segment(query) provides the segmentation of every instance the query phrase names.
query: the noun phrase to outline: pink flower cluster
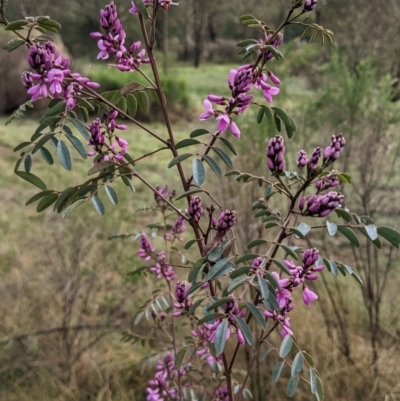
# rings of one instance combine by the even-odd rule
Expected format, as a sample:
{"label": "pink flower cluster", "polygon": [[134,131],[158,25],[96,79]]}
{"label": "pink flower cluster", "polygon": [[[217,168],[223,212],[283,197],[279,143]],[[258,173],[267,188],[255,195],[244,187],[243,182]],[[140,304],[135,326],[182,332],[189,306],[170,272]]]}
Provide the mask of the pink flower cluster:
{"label": "pink flower cluster", "polygon": [[180,242],[183,242],[184,238],[179,235],[182,234],[184,231],[185,233],[186,228],[184,224],[184,219],[182,215],[179,215],[177,219],[174,223],[171,228],[172,237],[172,241],[176,239]]}
{"label": "pink flower cluster", "polygon": [[283,43],[283,40],[284,36],[280,31],[274,38],[271,33],[267,35],[265,40],[261,39],[259,39],[259,44],[260,42],[261,46],[259,53],[263,56],[264,59],[269,60],[275,57],[273,53],[268,50],[267,45],[271,45],[277,48]]}
{"label": "pink flower cluster", "polygon": [[218,224],[217,228],[216,228],[219,233],[225,233],[229,231],[236,223],[236,211],[234,210],[228,210],[228,209],[220,213]]}
{"label": "pink flower cluster", "polygon": [[168,263],[166,256],[164,251],[160,251],[157,257],[157,261],[155,265],[149,269],[151,273],[152,272],[155,273],[158,279],[164,278],[167,282],[174,280],[177,276],[173,270],[172,266]]}
{"label": "pink flower cluster", "polygon": [[327,193],[322,195],[314,194],[307,198],[306,197],[302,197],[299,202],[299,208],[303,214],[310,216],[325,217],[329,215],[332,211],[341,206],[344,199],[344,195],[337,192],[331,191]]}
{"label": "pink flower cluster", "polygon": [[199,347],[197,349],[196,354],[202,358],[200,359],[205,359],[207,363],[210,367],[212,371],[216,371],[220,370],[220,367],[222,363],[222,356],[216,356],[218,357],[213,356],[208,345],[209,343],[209,339],[211,335],[211,330],[205,325],[197,326],[196,330],[192,330],[191,333],[197,340],[198,338],[198,343]]}
{"label": "pink flower cluster", "polygon": [[197,196],[192,196],[190,200],[188,211],[189,216],[193,219],[193,221],[197,222],[200,220],[202,213],[203,215],[203,210],[201,198]]}
{"label": "pink flower cluster", "polygon": [[243,345],[245,344],[245,339],[242,332],[236,325],[235,316],[242,317],[246,316],[246,309],[244,308],[240,311],[237,300],[232,297],[232,301],[225,303],[222,307],[224,311],[225,315],[224,319],[220,318],[216,319],[213,323],[204,323],[205,326],[210,330],[210,334],[207,340],[211,343],[214,343],[216,340],[216,333],[219,325],[226,319],[230,325],[227,331],[226,335],[226,339],[228,339],[232,333],[236,333],[237,339],[240,344]]}
{"label": "pink flower cluster", "polygon": [[163,401],[167,399],[175,400],[179,399],[178,389],[175,384],[175,380],[180,376],[181,377],[186,376],[189,366],[187,365],[179,369],[180,370],[175,369],[175,360],[171,353],[167,353],[162,360],[159,361],[156,368],[156,372],[153,379],[149,381],[146,390],[147,395],[146,400],[149,401]]}
{"label": "pink flower cluster", "polygon": [[123,161],[124,156],[127,152],[128,142],[124,139],[115,135],[114,133],[116,129],[121,130],[125,130],[128,126],[120,124],[117,124],[116,119],[118,116],[118,112],[114,110],[110,112],[104,112],[104,117],[103,122],[97,117],[88,127],[90,134],[90,139],[88,143],[92,148],[92,151],[88,152],[88,156],[92,156],[101,155],[95,159],[95,163],[112,160],[119,162]]}
{"label": "pink flower cluster", "polygon": [[155,253],[155,248],[153,244],[151,242],[148,237],[145,233],[142,233],[140,237],[139,244],[138,256],[146,261],[150,261],[152,258],[154,251]]}
{"label": "pink flower cluster", "polygon": [[212,401],[229,401],[229,395],[228,388],[225,384],[224,386],[219,387],[214,391]]}
{"label": "pink flower cluster", "polygon": [[100,23],[105,32],[105,34],[98,32],[91,33],[90,36],[98,41],[99,52],[97,58],[108,59],[111,55],[115,55],[116,59],[116,67],[121,71],[133,71],[138,69],[142,63],[147,63],[151,62],[148,58],[144,58],[145,54],[145,49],[140,50],[141,42],[139,41],[132,43],[127,50],[125,44],[126,34],[118,17],[117,9],[113,1],[100,11]]}
{"label": "pink flower cluster", "polygon": [[267,161],[267,165],[271,172],[275,174],[280,174],[284,171],[285,167],[285,161],[284,157],[285,151],[285,145],[283,137],[278,135],[273,137],[269,140],[267,149],[266,150]]}
{"label": "pink flower cluster", "polygon": [[83,88],[82,84],[86,85],[91,88],[98,88],[100,85],[89,80],[89,78],[83,77],[78,73],[71,73],[70,67],[70,60],[64,57],[57,51],[53,42],[49,41],[42,44],[34,44],[29,48],[28,57],[29,64],[35,72],[27,71],[23,72],[22,77],[23,84],[27,88],[27,92],[31,97],[31,101],[35,101],[39,99],[54,98],[62,98],[68,111],[75,108],[77,102],[75,97],[80,95]]}
{"label": "pink flower cluster", "polygon": [[184,282],[178,282],[176,283],[175,292],[175,297],[177,302],[173,304],[176,310],[173,314],[174,317],[178,317],[182,315],[184,312],[189,310],[193,303],[191,299],[187,294],[189,288],[188,287],[188,283]]}
{"label": "pink flower cluster", "polygon": [[[310,306],[311,302],[319,298],[316,294],[308,288],[306,281],[315,281],[318,277],[318,273],[324,269],[324,265],[319,265],[312,267],[319,259],[319,251],[315,248],[310,249],[306,249],[303,253],[302,265],[297,267],[293,261],[284,260],[283,262],[290,272],[291,276],[282,280],[277,272],[271,272],[278,286],[276,290],[276,295],[280,310],[276,311],[265,310],[263,313],[266,318],[271,318],[281,325],[282,329],[280,334],[284,337],[293,333],[290,327],[290,318],[286,316],[290,311],[294,309],[295,305],[293,304],[292,293],[295,287],[302,286],[303,301],[305,305]],[[253,262],[259,262],[257,257]]]}
{"label": "pink flower cluster", "polygon": [[[250,105],[254,97],[248,92],[253,88],[261,90],[267,102],[272,103],[273,97],[277,95],[280,89],[272,85],[280,85],[280,80],[270,71],[264,72],[257,69],[255,65],[248,64],[231,70],[228,77],[228,85],[231,91],[231,97],[228,98],[221,96],[211,94],[204,100],[203,104],[206,111],[200,115],[199,119],[204,121],[214,116],[218,123],[218,132],[223,133],[229,128],[232,134],[239,138],[241,134],[240,130],[232,118],[232,114],[239,115],[244,113]],[[275,45],[279,46],[282,42],[284,36],[280,34],[280,36],[274,40]],[[212,103],[225,107],[222,109],[215,109]],[[273,58],[272,54],[268,52],[266,58]],[[267,42],[273,38],[267,38]]]}
{"label": "pink flower cluster", "polygon": [[298,153],[297,162],[297,166],[301,169],[307,166],[308,176],[312,177],[314,172],[316,169],[320,159],[322,155],[323,157],[322,167],[325,168],[327,167],[337,160],[343,151],[346,141],[342,134],[337,135],[333,135],[330,144],[326,147],[324,151],[319,147],[315,148],[312,153],[310,159],[308,159],[307,154],[305,150],[300,150]]}

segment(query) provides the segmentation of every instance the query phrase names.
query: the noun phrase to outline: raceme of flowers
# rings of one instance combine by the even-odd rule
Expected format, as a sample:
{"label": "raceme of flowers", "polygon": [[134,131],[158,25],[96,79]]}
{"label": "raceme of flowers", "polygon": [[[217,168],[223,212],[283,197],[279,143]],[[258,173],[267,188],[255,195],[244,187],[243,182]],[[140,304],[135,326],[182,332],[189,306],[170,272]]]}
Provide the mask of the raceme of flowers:
{"label": "raceme of flowers", "polygon": [[164,278],[168,282],[172,281],[177,277],[172,267],[168,262],[164,250],[157,253],[155,248],[145,233],[140,234],[138,256],[147,261],[153,260],[156,264],[154,266],[150,267],[149,271],[155,274],[158,279]]}
{"label": "raceme of flowers", "polygon": [[141,49],[141,42],[139,41],[134,42],[128,47],[125,46],[126,34],[118,17],[116,6],[113,1],[104,8],[100,10],[100,23],[105,33],[97,32],[90,33],[90,36],[98,41],[98,46],[100,51],[97,56],[98,59],[109,59],[110,55],[115,56],[116,60],[115,66],[121,71],[134,71],[138,69],[142,63],[150,63],[149,59],[145,57],[145,49]]}
{"label": "raceme of flowers", "polygon": [[147,395],[146,400],[149,401],[161,401],[167,399],[178,400],[179,396],[177,387],[175,384],[175,380],[177,380],[178,376],[183,377],[186,375],[189,368],[189,365],[184,366],[179,369],[175,369],[175,359],[171,353],[167,353],[162,360],[157,363],[155,376],[148,383],[146,390]]}
{"label": "raceme of flowers", "polygon": [[115,134],[115,130],[125,130],[128,126],[120,124],[117,124],[116,119],[119,113],[116,110],[104,113],[103,123],[98,117],[88,126],[88,130],[90,133],[90,139],[88,143],[92,148],[93,150],[88,152],[88,156],[99,156],[95,158],[95,163],[112,160],[121,162],[124,158],[124,156],[127,152],[128,142],[124,139],[116,135]]}
{"label": "raceme of flowers", "polygon": [[[271,103],[280,90],[272,84],[279,85],[281,80],[270,71],[265,73],[257,69],[254,65],[249,64],[230,71],[227,82],[231,92],[231,97],[228,98],[221,96],[211,94],[204,100],[203,104],[206,111],[200,115],[199,120],[206,120],[214,116],[218,123],[218,132],[223,133],[229,128],[232,134],[236,137],[240,137],[241,133],[239,128],[232,119],[232,114],[240,115],[244,113],[250,105],[254,97],[248,92],[253,88],[261,90],[267,102]],[[279,46],[283,39],[283,35],[275,39],[275,45]],[[213,103],[219,106],[224,106],[224,109],[214,109]]]}
{"label": "raceme of flowers", "polygon": [[311,302],[319,298],[307,285],[307,281],[315,281],[318,277],[318,273],[324,269],[324,265],[313,266],[319,259],[319,251],[315,248],[310,249],[306,249],[303,254],[302,265],[297,267],[293,261],[284,260],[283,262],[289,270],[291,274],[288,278],[281,279],[278,273],[271,272],[278,286],[276,290],[276,295],[280,310],[276,311],[265,310],[263,313],[266,318],[272,319],[281,326],[281,333],[282,337],[294,334],[290,327],[290,317],[286,317],[288,313],[293,310],[295,306],[293,302],[292,295],[294,288],[302,286],[303,301],[305,305],[310,306]]}
{"label": "raceme of flowers", "polygon": [[[344,199],[344,195],[338,192],[333,191],[323,194],[321,192],[339,185],[339,180],[336,172],[332,171],[331,173],[318,179],[315,184],[317,191],[318,192],[308,197],[302,196],[299,202],[299,208],[302,214],[308,216],[325,217],[341,205]],[[338,159],[344,148],[346,142],[343,136],[341,134],[332,136],[331,142],[324,151],[318,147],[314,149],[309,160],[305,149],[298,152],[296,165],[301,169],[307,166],[307,178],[311,180],[325,168],[329,167],[334,162]],[[284,138],[278,135],[270,139],[266,150],[267,162],[267,166],[272,173],[277,176],[284,172],[285,166],[284,154],[285,152]],[[322,162],[320,166],[318,165],[321,158]]]}
{"label": "raceme of flowers", "polygon": [[66,105],[66,109],[70,110],[74,109],[77,103],[76,96],[80,96],[84,85],[93,88],[98,88],[100,85],[89,80],[89,78],[83,77],[78,73],[71,73],[70,66],[70,60],[64,57],[57,51],[53,42],[48,41],[41,44],[37,43],[30,46],[28,53],[28,63],[34,71],[25,71],[22,75],[22,80],[27,92],[31,97],[31,101],[35,101],[39,99],[54,98],[61,98]]}

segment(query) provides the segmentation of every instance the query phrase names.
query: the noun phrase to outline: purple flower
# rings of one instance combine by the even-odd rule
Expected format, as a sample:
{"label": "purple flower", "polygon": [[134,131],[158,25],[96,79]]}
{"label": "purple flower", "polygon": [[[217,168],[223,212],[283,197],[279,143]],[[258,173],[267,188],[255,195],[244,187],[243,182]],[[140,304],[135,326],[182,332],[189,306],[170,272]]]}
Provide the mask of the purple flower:
{"label": "purple flower", "polygon": [[177,302],[173,304],[176,310],[173,314],[174,317],[178,317],[182,315],[184,310],[185,311],[189,310],[193,303],[191,299],[187,295],[188,287],[188,283],[184,282],[178,282],[176,283],[175,292],[175,297]]}
{"label": "purple flower", "polygon": [[152,253],[155,252],[155,248],[148,238],[146,234],[142,232],[140,239],[140,247],[138,251],[138,256],[145,260],[145,261],[149,261],[152,257]]}
{"label": "purple flower", "polygon": [[140,50],[141,45],[140,41],[135,42],[127,49],[125,45],[126,34],[118,17],[117,10],[114,2],[112,2],[100,11],[100,22],[102,27],[105,31],[105,35],[99,32],[91,32],[90,36],[98,41],[98,46],[100,51],[97,56],[98,59],[108,59],[111,55],[115,55],[117,59],[115,66],[121,71],[132,71],[137,70],[142,63],[147,63],[151,62],[148,58],[144,58],[145,54],[145,49]]}
{"label": "purple flower", "polygon": [[336,135],[338,136],[333,135],[332,138],[331,144],[325,149],[324,154],[323,161],[325,166],[326,166],[332,163],[338,159],[345,145],[346,141],[342,134]]}
{"label": "purple flower", "polygon": [[310,171],[314,170],[319,161],[320,158],[322,154],[322,149],[319,147],[318,147],[314,149],[308,163],[308,168]]}
{"label": "purple flower", "polygon": [[237,137],[240,137],[240,131],[235,122],[233,122],[229,115],[219,110],[214,110],[212,105],[209,99],[205,99],[203,103],[204,107],[207,110],[199,116],[199,120],[206,120],[214,116],[218,122],[218,131],[223,134],[229,127],[232,134]]}
{"label": "purple flower", "polygon": [[35,70],[40,73],[47,71],[52,67],[53,62],[55,58],[55,50],[56,52],[55,45],[50,41],[41,44],[35,44],[30,47],[28,53],[28,61],[31,67]]}
{"label": "purple flower", "polygon": [[308,159],[306,151],[302,150],[301,149],[298,153],[297,163],[296,164],[300,169],[304,167],[308,164]]}
{"label": "purple flower", "polygon": [[314,264],[319,258],[319,250],[316,248],[311,248],[313,249],[308,249],[304,250],[303,255],[303,266],[304,268],[308,268]]}
{"label": "purple flower", "polygon": [[189,216],[197,223],[200,219],[203,212],[202,203],[201,199],[197,196],[193,196],[190,200],[188,211]]}
{"label": "purple flower", "polygon": [[[42,44],[35,44],[30,47],[28,54],[28,62],[35,71],[35,73],[25,71],[22,75],[23,84],[28,89],[27,93],[31,96],[31,100],[35,101],[41,98],[47,98],[51,94],[54,98],[62,97],[67,109],[72,110],[76,105],[76,101],[75,96],[81,95],[80,91],[83,87],[78,83],[71,80],[71,76],[75,80],[80,74],[71,74],[69,68],[70,62],[68,58],[63,58],[61,54],[56,52],[55,46],[53,42],[49,41]],[[88,78],[81,77],[79,81],[93,88],[99,87],[99,84],[90,82]]]}
{"label": "purple flower", "polygon": [[280,79],[276,76],[270,71],[268,71],[268,76],[272,83],[277,84],[275,85],[279,85],[281,83]]}
{"label": "purple flower", "polygon": [[283,338],[286,337],[288,335],[293,335],[293,331],[290,328],[290,319],[291,318],[287,317],[283,319],[282,326],[281,335]]}
{"label": "purple flower", "polygon": [[174,238],[178,239],[181,243],[183,240],[183,238],[178,235],[182,233],[185,231],[184,219],[183,216],[180,215],[172,226],[171,230]]}
{"label": "purple flower", "polygon": [[191,331],[192,336],[197,338],[196,342],[200,345],[196,352],[197,355],[201,356],[201,358],[206,360],[210,367],[212,371],[218,371],[218,365],[222,365],[222,356],[216,356],[216,357],[212,355],[208,345],[208,339],[210,338],[211,332],[209,328],[204,325],[196,327],[196,330]]}
{"label": "purple flower", "polygon": [[[104,113],[105,121],[103,125],[100,119],[96,118],[88,127],[89,132],[91,133],[91,137],[88,143],[93,149],[93,151],[88,152],[88,156],[94,156],[97,154],[101,154],[102,158],[97,160],[96,162],[112,160],[118,162],[122,161],[127,152],[128,142],[124,139],[113,134],[116,129],[125,130],[128,126],[120,124],[117,124],[116,120],[118,113],[116,110]],[[110,146],[106,142],[106,138],[109,138]],[[118,145],[120,149],[119,151],[116,150]]]}
{"label": "purple flower", "polygon": [[[273,101],[273,96],[279,95],[280,89],[278,88],[270,85],[267,81],[268,78],[266,74],[261,74],[257,79],[255,85],[255,87],[262,90],[264,95],[264,97],[268,103],[272,103]],[[278,78],[274,76],[275,80],[279,79]]]}
{"label": "purple flower", "polygon": [[177,277],[173,270],[171,265],[169,264],[163,251],[162,251],[158,253],[158,257],[156,265],[150,268],[149,271],[155,273],[158,279],[164,278],[167,282],[169,282],[173,280]]}
{"label": "purple flower", "polygon": [[318,297],[313,291],[312,291],[307,288],[309,287],[304,286],[303,289],[303,300],[306,306],[310,306],[311,302],[319,298]]}
{"label": "purple flower", "polygon": [[159,361],[156,368],[156,372],[153,379],[149,381],[146,390],[147,395],[146,400],[149,401],[163,401],[167,399],[177,400],[179,396],[177,387],[176,386],[176,379],[179,375],[181,377],[186,375],[189,367],[189,364],[179,369],[179,372],[175,367],[174,359],[171,353],[166,353],[163,359]]}
{"label": "purple flower", "polygon": [[306,211],[306,215],[312,216],[325,217],[338,207],[340,206],[344,199],[344,195],[340,193],[331,191],[326,194],[322,195],[313,195],[307,199]]}
{"label": "purple flower", "polygon": [[205,99],[203,103],[203,105],[206,111],[199,116],[199,120],[206,120],[212,117],[212,116],[216,116],[216,113],[210,101],[211,100]]}
{"label": "purple flower", "polygon": [[220,213],[217,229],[218,232],[223,233],[229,231],[236,223],[236,211],[234,210],[226,210]]}
{"label": "purple flower", "polygon": [[[229,328],[226,334],[226,340],[230,337],[231,333],[233,333],[235,329],[236,321],[236,317],[244,317],[246,313],[246,309],[244,308],[240,311],[237,300],[236,301],[233,297],[232,300],[223,304],[222,308],[227,316],[228,323],[230,324]],[[216,333],[219,326],[223,321],[222,318],[218,318],[212,323],[205,323],[205,326],[210,330],[210,334],[208,338],[208,342],[214,343],[216,340]],[[245,341],[243,334],[239,328],[236,328],[236,334],[238,342],[243,345]]]}
{"label": "purple flower", "polygon": [[278,47],[283,43],[284,37],[283,33],[279,32],[277,36],[276,36],[272,39],[273,34],[268,34],[267,37],[267,41],[268,43],[274,45],[272,46]]}
{"label": "purple flower", "polygon": [[[234,114],[239,115],[245,112],[253,100],[253,96],[248,93],[254,86],[263,91],[265,99],[269,102],[272,102],[273,97],[279,93],[279,89],[269,84],[268,79],[275,84],[280,84],[279,78],[269,71],[267,75],[259,71],[252,65],[249,64],[238,67],[240,68],[230,70],[227,81],[232,94],[229,99],[218,95],[208,95],[203,104],[206,111],[200,115],[199,119],[204,120],[215,117],[218,122],[218,131],[223,134],[229,127],[232,134],[237,137],[240,137],[241,133],[235,122],[234,123],[230,115]],[[224,110],[214,109],[212,103],[222,106],[224,106]]]}
{"label": "purple flower", "polygon": [[267,162],[268,167],[271,171],[271,172],[275,174],[279,174],[283,172],[285,168],[285,162],[284,157],[285,149],[284,140],[282,136],[275,136],[269,140],[268,146],[266,150]]}
{"label": "purple flower", "polygon": [[330,174],[330,175],[323,177],[316,181],[316,187],[319,193],[320,192],[324,190],[338,186],[340,183],[337,174]]}
{"label": "purple flower", "polygon": [[285,337],[287,335],[293,335],[293,333],[291,329],[290,328],[290,319],[289,317],[285,317],[285,313],[290,312],[294,307],[295,306],[291,303],[289,301],[285,308],[280,311],[279,315],[276,311],[272,312],[267,310],[263,311],[263,315],[267,318],[269,318],[273,319],[276,323],[280,324],[282,328],[281,333],[282,337]]}
{"label": "purple flower", "polygon": [[49,70],[47,76],[47,78],[50,84],[49,90],[53,95],[57,95],[62,93],[62,88],[61,83],[63,82],[64,78],[64,74],[62,70],[56,69],[52,68],[54,69]]}
{"label": "purple flower", "polygon": [[232,69],[229,74],[228,79],[228,85],[232,92],[232,97],[235,98],[244,93],[246,93],[251,90],[252,87],[255,80],[255,73],[253,69],[252,65],[245,65],[236,69]]}
{"label": "purple flower", "polygon": [[316,8],[317,2],[317,0],[306,0],[304,4],[304,9],[303,7],[304,12],[307,12],[312,11]]}
{"label": "purple flower", "polygon": [[33,86],[33,82],[32,73],[28,71],[26,71],[22,73],[22,79],[24,87],[27,89],[31,88]]}
{"label": "purple flower", "polygon": [[31,101],[35,101],[41,98],[45,99],[48,95],[48,90],[47,86],[44,82],[40,82],[28,89],[27,93],[32,96]]}
{"label": "purple flower", "polygon": [[170,198],[169,190],[167,185],[161,187],[157,185],[155,188],[157,192],[154,193],[154,198],[156,202],[159,206],[166,207],[164,199],[166,199]]}
{"label": "purple flower", "polygon": [[214,391],[212,401],[229,401],[229,397],[228,388],[226,385],[218,388]]}
{"label": "purple flower", "polygon": [[319,251],[315,247],[310,249],[306,249],[303,254],[303,261],[302,266],[296,266],[293,261],[284,260],[283,262],[290,271],[292,276],[290,280],[292,286],[297,287],[306,280],[315,281],[318,277],[317,273],[324,269],[324,265],[320,265],[312,267],[311,266],[319,260]]}
{"label": "purple flower", "polygon": [[305,198],[304,196],[300,198],[299,203],[299,209],[302,211],[304,208],[306,201],[306,196]]}
{"label": "purple flower", "polygon": [[259,267],[261,266],[263,262],[263,258],[262,257],[258,257],[254,259],[251,266],[253,267],[250,270],[251,273],[261,277],[263,276],[263,272],[261,268]]}
{"label": "purple flower", "polygon": [[236,137],[240,137],[240,131],[235,122],[232,121],[228,114],[219,114],[216,118],[217,121],[219,121],[218,128],[219,133],[224,133],[228,128],[229,127],[232,134]]}
{"label": "purple flower", "polygon": [[284,279],[280,279],[280,277],[278,273],[274,272],[270,273],[272,274],[279,286],[280,287],[276,290],[277,300],[279,304],[280,308],[284,308],[287,304],[287,302],[291,297],[291,292],[285,288],[288,284],[290,280],[289,278]]}

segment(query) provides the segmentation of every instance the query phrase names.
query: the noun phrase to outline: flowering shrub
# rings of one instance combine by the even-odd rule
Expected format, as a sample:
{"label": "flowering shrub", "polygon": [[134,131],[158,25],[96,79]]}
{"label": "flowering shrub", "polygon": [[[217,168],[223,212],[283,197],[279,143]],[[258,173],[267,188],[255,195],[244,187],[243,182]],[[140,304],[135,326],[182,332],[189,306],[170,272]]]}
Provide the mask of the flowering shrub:
{"label": "flowering shrub", "polygon": [[[332,42],[332,32],[300,18],[317,6],[317,0],[294,0],[285,19],[277,29],[272,29],[252,15],[242,15],[240,22],[261,32],[259,40],[246,39],[238,43],[243,58],[254,60],[229,72],[227,80],[230,97],[210,93],[204,101],[205,111],[199,116],[199,120],[216,119],[215,133],[202,128],[193,131],[188,137],[176,144],[153,51],[157,15],[176,3],[158,0],[134,0],[129,11],[142,28],[142,39],[128,44],[114,1],[98,12],[102,31],[90,34],[99,44],[98,58],[110,61],[108,65],[126,73],[142,74],[150,86],[133,83],[115,91],[98,93],[99,85],[71,70],[69,60],[61,56],[45,32],[59,30],[59,24],[48,17],[31,17],[9,23],[5,14],[7,0],[0,0],[0,21],[18,36],[5,46],[9,52],[23,45],[27,45],[27,70],[21,78],[31,98],[29,105],[41,98],[50,99],[49,106],[32,138],[14,149],[22,152],[15,169],[17,175],[42,190],[26,203],[38,202],[37,211],[42,211],[51,206],[65,217],[80,205],[90,200],[100,216],[106,212],[100,197],[104,191],[114,205],[119,199],[111,184],[120,179],[134,192],[134,181],[141,181],[154,195],[154,210],[162,218],[150,226],[162,233],[165,246],[160,250],[153,244],[150,232],[138,231],[138,256],[147,263],[146,269],[154,275],[157,289],[136,315],[136,325],[143,319],[151,320],[166,336],[169,346],[161,350],[153,379],[148,382],[146,396],[148,401],[193,399],[239,400],[250,395],[247,385],[255,360],[264,358],[271,349],[279,355],[279,361],[272,369],[272,379],[277,382],[285,365],[291,366],[291,374],[287,384],[287,396],[293,396],[301,379],[309,383],[312,394],[320,401],[324,397],[322,383],[311,356],[295,340],[296,327],[291,326],[290,317],[296,311],[293,294],[300,291],[306,307],[319,299],[315,283],[323,270],[361,280],[356,272],[344,263],[326,259],[316,248],[303,249],[299,244],[313,230],[327,229],[330,236],[340,233],[354,245],[359,246],[356,231],[365,234],[376,246],[381,247],[380,236],[399,248],[400,233],[388,227],[376,227],[368,216],[359,216],[346,209],[344,195],[331,189],[352,182],[348,174],[330,168],[339,157],[347,144],[343,135],[333,135],[330,143],[321,137],[321,146],[313,150],[309,159],[306,150],[299,150],[297,160],[289,161],[285,155],[286,145],[283,135],[272,136],[266,148],[266,163],[270,177],[232,170],[225,175],[243,183],[255,181],[265,189],[265,197],[253,203],[256,218],[265,222],[266,235],[240,247],[258,251],[240,255],[234,233],[236,224],[246,224],[234,210],[225,209],[204,186],[207,165],[217,176],[221,176],[220,160],[233,169],[233,161],[227,151],[235,155],[237,150],[224,133],[229,130],[236,139],[240,137],[240,116],[251,107],[258,109],[257,124],[265,118],[273,120],[279,133],[284,126],[289,140],[298,129],[291,117],[281,108],[270,105],[279,94],[280,79],[268,68],[272,59],[278,61],[284,58],[279,48],[284,39],[282,29],[291,24],[304,25],[312,40],[318,33]],[[39,150],[47,163],[54,164],[53,157],[46,147],[47,142],[53,143],[62,166],[69,171],[73,166],[68,141],[83,158],[92,157],[89,180],[64,190],[49,189],[41,179],[32,173],[31,155]],[[167,167],[177,169],[181,183],[179,193],[150,183],[141,169],[140,161],[159,151],[170,152],[172,159]],[[122,117],[159,141],[163,147],[134,159],[128,154],[128,143],[118,133],[128,128],[116,120]],[[149,90],[158,96],[169,138],[160,137],[135,119],[137,108],[147,111]],[[244,347],[252,347],[252,352],[244,378],[237,373],[238,355]],[[283,340],[276,350],[267,340],[277,330]],[[197,245],[197,260],[188,260],[184,252]],[[272,196],[281,197],[280,210],[272,209],[269,202]],[[309,225],[309,217],[324,219],[321,225]],[[200,144],[198,151],[183,153],[177,151]],[[173,265],[173,254],[181,255],[183,265]],[[150,64],[153,74],[151,78],[143,71],[143,64]],[[184,161],[192,159],[191,175],[187,175]],[[250,92],[254,89],[262,90],[263,102]],[[72,130],[76,129],[87,142],[87,149]],[[39,30],[43,35],[30,39],[31,30]],[[194,239],[179,247],[188,232]],[[136,340],[134,333],[125,333],[124,340]],[[187,207],[179,207],[179,199],[186,199]],[[285,170],[291,164],[298,166],[296,171]],[[226,151],[216,146],[220,141]],[[209,155],[212,149],[218,160]],[[184,270],[190,270],[183,281]],[[18,117],[27,105],[22,105]],[[201,135],[208,139],[200,143]]]}

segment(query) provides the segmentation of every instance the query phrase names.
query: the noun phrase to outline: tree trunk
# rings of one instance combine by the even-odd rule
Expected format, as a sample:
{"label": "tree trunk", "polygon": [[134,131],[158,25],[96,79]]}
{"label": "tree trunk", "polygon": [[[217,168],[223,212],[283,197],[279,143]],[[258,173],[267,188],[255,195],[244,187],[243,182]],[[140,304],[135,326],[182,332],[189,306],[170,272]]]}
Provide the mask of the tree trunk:
{"label": "tree trunk", "polygon": [[194,66],[197,68],[200,64],[204,46],[204,41],[206,21],[206,15],[205,0],[196,0],[195,17],[196,25],[195,34],[195,38],[194,61]]}

